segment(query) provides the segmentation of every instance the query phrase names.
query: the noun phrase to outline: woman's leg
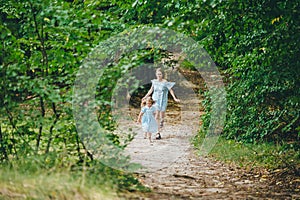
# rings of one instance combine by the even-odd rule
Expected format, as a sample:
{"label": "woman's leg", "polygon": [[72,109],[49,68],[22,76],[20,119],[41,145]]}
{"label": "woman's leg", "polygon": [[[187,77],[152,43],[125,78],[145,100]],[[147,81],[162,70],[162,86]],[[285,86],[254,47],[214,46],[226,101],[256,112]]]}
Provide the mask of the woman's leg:
{"label": "woman's leg", "polygon": [[159,125],[160,129],[163,128],[164,124],[165,112],[166,111],[161,111],[160,114],[160,121]]}
{"label": "woman's leg", "polygon": [[155,114],[155,118],[158,124],[159,124],[159,121],[160,111],[156,111]]}
{"label": "woman's leg", "polygon": [[161,115],[161,111],[156,111],[155,117],[158,127],[158,131],[156,135],[156,139],[161,139],[161,137],[160,133],[161,129],[159,125],[159,119],[161,118],[159,118]]}

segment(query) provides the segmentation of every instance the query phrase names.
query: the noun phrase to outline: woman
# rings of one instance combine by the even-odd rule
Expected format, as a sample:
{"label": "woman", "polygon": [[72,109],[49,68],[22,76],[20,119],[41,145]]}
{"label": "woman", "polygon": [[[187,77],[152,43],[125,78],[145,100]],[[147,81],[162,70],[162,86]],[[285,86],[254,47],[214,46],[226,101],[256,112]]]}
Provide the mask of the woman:
{"label": "woman", "polygon": [[165,115],[168,99],[168,93],[169,91],[171,95],[175,101],[176,102],[180,102],[180,100],[176,98],[176,97],[172,88],[175,84],[175,82],[168,82],[167,80],[163,79],[163,74],[160,68],[159,68],[157,69],[156,70],[156,79],[152,80],[152,85],[150,89],[147,94],[143,97],[143,101],[145,99],[152,94],[152,98],[155,102],[156,109],[157,109],[155,117],[158,123],[160,118],[159,129],[159,130],[157,134],[156,139],[161,139],[160,130],[162,129],[164,122]]}

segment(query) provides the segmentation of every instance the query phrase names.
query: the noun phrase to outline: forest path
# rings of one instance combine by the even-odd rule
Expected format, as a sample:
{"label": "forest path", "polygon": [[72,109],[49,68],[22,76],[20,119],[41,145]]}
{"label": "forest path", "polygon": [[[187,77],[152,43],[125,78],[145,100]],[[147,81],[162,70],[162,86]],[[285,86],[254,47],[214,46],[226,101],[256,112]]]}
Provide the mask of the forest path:
{"label": "forest path", "polygon": [[148,139],[144,139],[144,133],[142,132],[141,125],[134,122],[140,110],[137,108],[131,108],[127,114],[131,116],[131,121],[123,121],[123,126],[128,127],[134,132],[137,133],[125,151],[130,156],[133,163],[139,163],[144,167],[136,172],[137,176],[141,183],[153,190],[149,193],[131,193],[124,199],[300,199],[300,194],[290,194],[288,189],[278,189],[276,182],[270,180],[271,175],[266,171],[260,170],[256,172],[252,171],[250,172],[236,166],[217,161],[210,157],[197,155],[196,151],[191,143],[191,138],[198,132],[201,112],[200,98],[194,96],[190,93],[181,95],[181,102],[178,106],[171,101],[167,111],[165,127],[161,133],[163,139],[154,141],[152,146]]}

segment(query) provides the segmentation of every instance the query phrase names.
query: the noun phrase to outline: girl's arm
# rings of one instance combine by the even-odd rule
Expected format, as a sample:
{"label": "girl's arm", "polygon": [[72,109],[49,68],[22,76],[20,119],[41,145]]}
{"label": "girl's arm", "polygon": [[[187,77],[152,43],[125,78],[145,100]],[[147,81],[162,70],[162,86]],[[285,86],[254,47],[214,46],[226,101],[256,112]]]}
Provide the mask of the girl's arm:
{"label": "girl's arm", "polygon": [[141,123],[141,119],[144,113],[142,112],[140,112],[137,120],[138,123]]}
{"label": "girl's arm", "polygon": [[172,89],[172,88],[169,90],[171,95],[175,101],[176,102],[180,102],[180,100],[176,98],[176,97],[173,90]]}
{"label": "girl's arm", "polygon": [[152,85],[148,92],[142,99],[143,100],[147,98],[147,97],[151,95],[154,89],[153,85]]}

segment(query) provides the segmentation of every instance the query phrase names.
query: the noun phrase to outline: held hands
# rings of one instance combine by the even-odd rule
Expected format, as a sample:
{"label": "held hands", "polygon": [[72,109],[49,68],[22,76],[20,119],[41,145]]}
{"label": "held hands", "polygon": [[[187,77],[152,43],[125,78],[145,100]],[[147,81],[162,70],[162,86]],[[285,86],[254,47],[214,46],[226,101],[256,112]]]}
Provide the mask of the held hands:
{"label": "held hands", "polygon": [[144,96],[142,99],[142,101],[146,101],[145,100],[147,97],[148,96]]}

